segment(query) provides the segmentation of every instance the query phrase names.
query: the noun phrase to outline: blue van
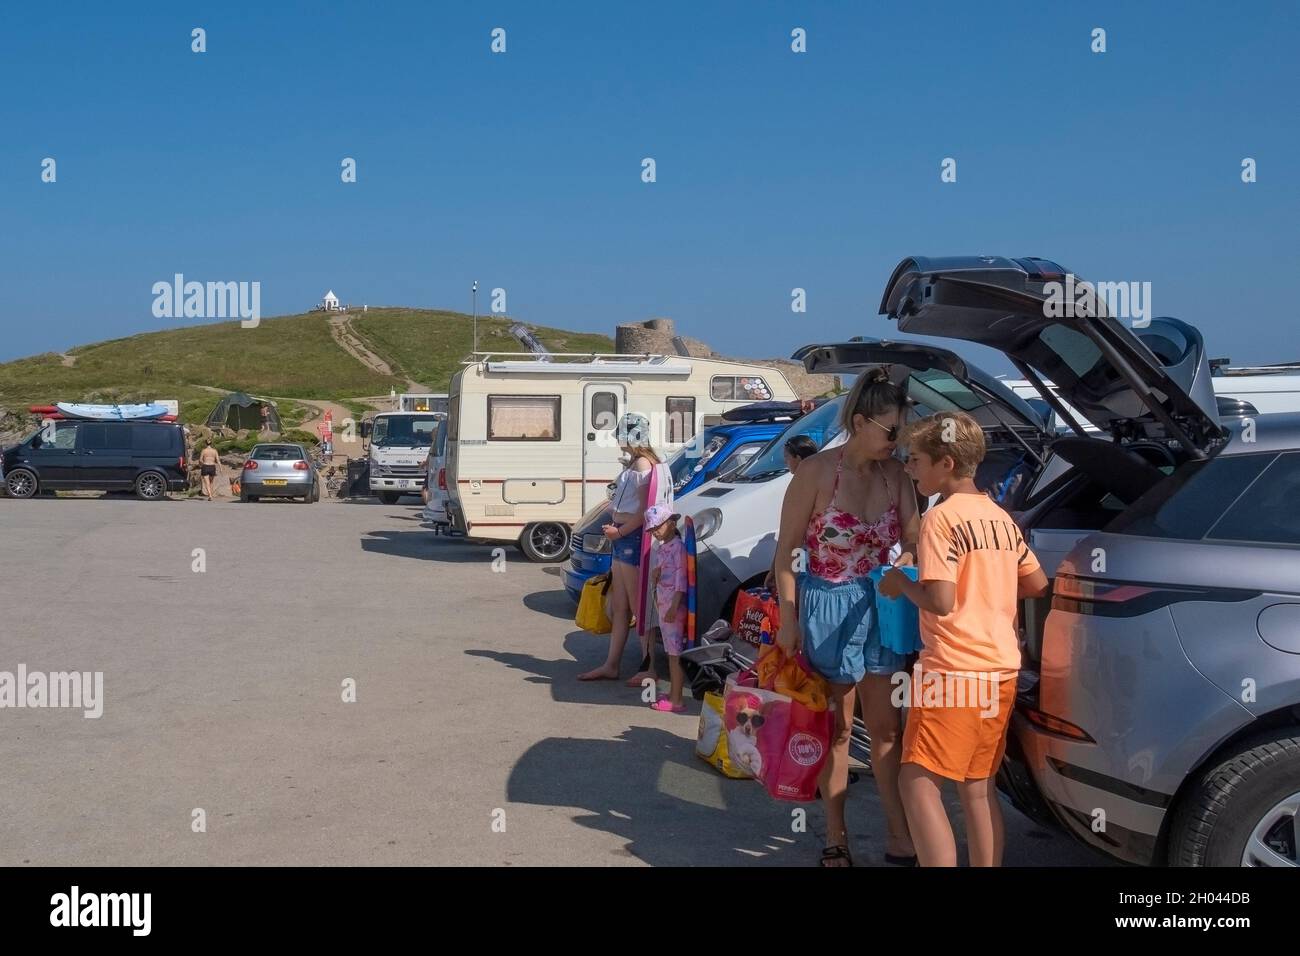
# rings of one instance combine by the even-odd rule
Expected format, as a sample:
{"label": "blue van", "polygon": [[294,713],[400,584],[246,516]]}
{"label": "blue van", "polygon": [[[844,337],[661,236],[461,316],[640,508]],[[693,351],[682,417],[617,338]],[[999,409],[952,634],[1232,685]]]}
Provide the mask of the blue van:
{"label": "blue van", "polygon": [[[799,402],[758,402],[725,412],[721,423],[704,428],[694,441],[678,451],[668,462],[673,479],[675,498],[685,495],[707,482],[738,469],[805,411]],[[575,526],[570,545],[571,561],[564,574],[564,588],[575,603],[579,600],[584,583],[590,576],[610,571],[610,544],[600,530],[612,517],[608,502],[602,502],[585,514]]]}

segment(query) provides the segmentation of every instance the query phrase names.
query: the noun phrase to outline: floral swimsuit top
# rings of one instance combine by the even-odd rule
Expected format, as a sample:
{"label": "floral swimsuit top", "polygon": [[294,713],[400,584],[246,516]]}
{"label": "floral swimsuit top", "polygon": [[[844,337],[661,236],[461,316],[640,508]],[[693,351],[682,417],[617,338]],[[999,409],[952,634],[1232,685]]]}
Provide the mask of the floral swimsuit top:
{"label": "floral swimsuit top", "polygon": [[[899,540],[901,532],[897,502],[892,502],[874,522],[865,522],[857,516],[836,507],[835,502],[843,461],[842,451],[837,465],[830,503],[826,508],[813,516],[807,530],[805,544],[809,555],[808,572],[816,577],[835,583],[841,583],[865,576],[878,566],[887,562],[890,549]],[[888,493],[889,483],[882,470],[881,475]]]}

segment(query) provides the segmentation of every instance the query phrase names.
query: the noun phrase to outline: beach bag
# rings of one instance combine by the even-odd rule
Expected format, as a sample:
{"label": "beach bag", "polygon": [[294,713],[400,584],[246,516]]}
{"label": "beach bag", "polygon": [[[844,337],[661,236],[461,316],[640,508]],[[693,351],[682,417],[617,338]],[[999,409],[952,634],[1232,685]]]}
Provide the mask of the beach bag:
{"label": "beach bag", "polygon": [[605,596],[610,586],[610,577],[607,573],[589,577],[583,586],[574,623],[579,627],[594,634],[608,634],[612,629],[612,623],[605,608]]}
{"label": "beach bag", "polygon": [[815,799],[820,774],[828,757],[835,728],[835,714],[829,709],[815,710],[788,695],[757,686],[757,675],[747,673],[728,678],[724,700],[724,721],[727,732],[728,756],[734,768],[751,773],[775,799],[805,803]]}
{"label": "beach bag", "polygon": [[755,668],[758,686],[784,695],[796,701],[813,711],[823,711],[829,709],[830,686],[828,681],[809,666],[802,654],[787,656],[778,644],[769,644],[762,648]]}
{"label": "beach bag", "polygon": [[776,596],[768,589],[752,588],[738,593],[732,621],[732,631],[757,649],[766,644],[773,644],[780,626],[779,605]]}
{"label": "beach bag", "polygon": [[724,696],[716,692],[708,692],[704,696],[697,732],[696,755],[707,762],[714,768],[729,778],[738,779],[748,778],[750,775],[735,768],[729,759],[727,735],[724,720]]}

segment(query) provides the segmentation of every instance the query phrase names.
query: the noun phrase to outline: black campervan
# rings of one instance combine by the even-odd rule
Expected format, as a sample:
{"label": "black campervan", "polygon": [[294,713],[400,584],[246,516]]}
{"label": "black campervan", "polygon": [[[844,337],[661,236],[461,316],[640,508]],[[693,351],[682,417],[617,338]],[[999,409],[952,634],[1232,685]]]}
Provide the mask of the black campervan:
{"label": "black campervan", "polygon": [[68,490],[132,491],[142,500],[162,500],[168,491],[183,491],[187,484],[185,437],[181,426],[171,422],[62,420],[52,421],[16,445],[3,451],[3,483],[9,498],[29,498],[41,492]]}

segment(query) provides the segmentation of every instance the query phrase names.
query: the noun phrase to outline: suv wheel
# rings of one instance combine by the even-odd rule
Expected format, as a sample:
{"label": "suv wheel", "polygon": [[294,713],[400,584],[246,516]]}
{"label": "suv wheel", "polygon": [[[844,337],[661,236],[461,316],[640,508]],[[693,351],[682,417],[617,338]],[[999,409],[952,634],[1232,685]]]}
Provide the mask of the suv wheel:
{"label": "suv wheel", "polygon": [[387,505],[393,505],[398,503],[400,496],[400,494],[396,492],[380,492],[379,496],[382,502]]}
{"label": "suv wheel", "polygon": [[8,496],[14,498],[32,498],[38,490],[38,482],[35,474],[26,469],[16,469],[5,476],[5,486]]}
{"label": "suv wheel", "polygon": [[542,522],[532,524],[526,527],[519,540],[519,546],[528,560],[539,563],[555,562],[561,560],[567,555],[570,541],[570,530],[567,525],[555,522]]}
{"label": "suv wheel", "polygon": [[1178,807],[1171,829],[1169,860],[1173,866],[1259,866],[1300,867],[1300,733],[1293,729],[1271,732],[1244,744],[1242,749],[1206,769]]}
{"label": "suv wheel", "polygon": [[165,497],[166,491],[166,479],[162,474],[155,472],[146,472],[137,479],[135,490],[137,498],[144,500],[159,500]]}

